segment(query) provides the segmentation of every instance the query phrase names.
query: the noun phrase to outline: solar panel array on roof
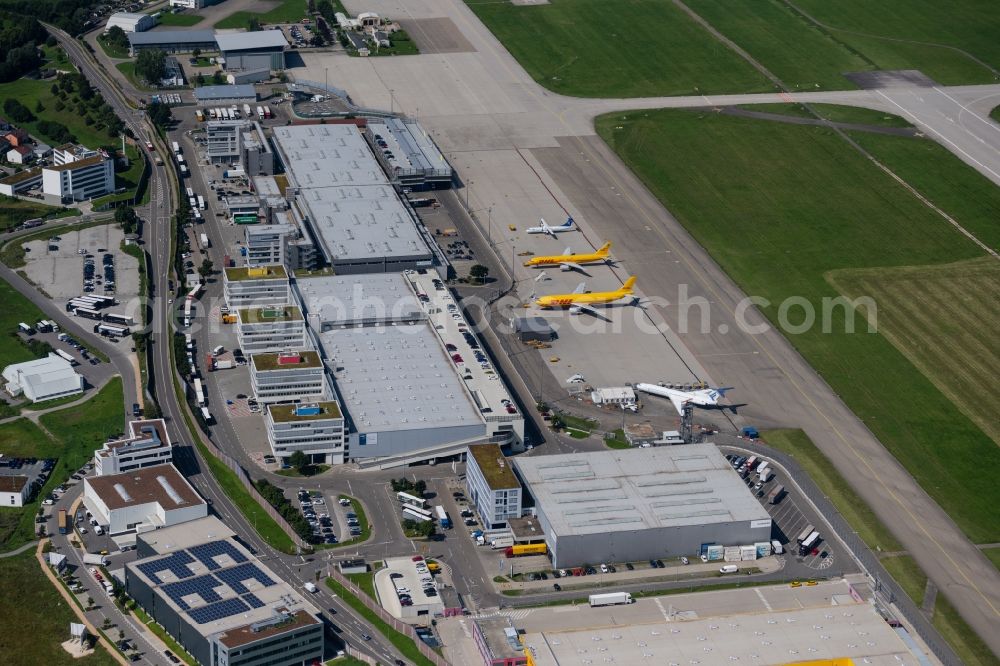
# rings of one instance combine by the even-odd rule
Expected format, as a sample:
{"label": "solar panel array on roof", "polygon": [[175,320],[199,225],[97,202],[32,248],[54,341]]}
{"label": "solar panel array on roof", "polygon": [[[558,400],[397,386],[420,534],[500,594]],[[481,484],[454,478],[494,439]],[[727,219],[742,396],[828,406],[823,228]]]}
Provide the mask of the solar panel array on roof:
{"label": "solar panel array on roof", "polygon": [[186,551],[179,551],[168,556],[162,559],[151,562],[143,563],[137,566],[141,572],[157,585],[162,585],[164,581],[155,574],[164,571],[169,571],[178,579],[183,579],[188,578],[194,575],[192,571],[186,566],[195,561]]}
{"label": "solar panel array on roof", "polygon": [[210,603],[219,601],[223,598],[213,589],[223,584],[213,576],[209,574],[188,580],[184,580],[164,585],[161,589],[183,610],[188,610],[192,607],[182,598],[194,594],[200,596],[204,602]]}
{"label": "solar panel array on roof", "polygon": [[239,614],[249,610],[248,605],[239,598],[231,598],[199,608],[188,611],[188,615],[198,624],[204,624],[216,620]]}
{"label": "solar panel array on roof", "polygon": [[265,574],[254,563],[246,563],[235,567],[218,572],[216,575],[238,594],[244,594],[250,592],[242,581],[253,579],[260,583],[264,587],[269,587],[277,583]]}
{"label": "solar panel array on roof", "polygon": [[257,596],[252,593],[249,593],[242,596],[242,598],[253,608],[261,608],[265,605]]}
{"label": "solar panel array on roof", "polygon": [[196,558],[204,564],[208,569],[213,571],[220,569],[222,565],[217,562],[216,558],[224,555],[229,557],[234,563],[242,563],[248,561],[246,557],[235,548],[232,544],[227,541],[217,541],[191,547],[188,551]]}

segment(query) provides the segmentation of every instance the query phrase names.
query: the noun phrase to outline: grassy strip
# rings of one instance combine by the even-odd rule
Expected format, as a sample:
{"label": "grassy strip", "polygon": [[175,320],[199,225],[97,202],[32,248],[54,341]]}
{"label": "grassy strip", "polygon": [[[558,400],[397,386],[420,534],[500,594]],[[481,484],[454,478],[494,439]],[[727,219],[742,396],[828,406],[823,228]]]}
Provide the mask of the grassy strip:
{"label": "grassy strip", "polygon": [[903,551],[902,546],[876,516],[872,510],[857,494],[822,452],[817,448],[802,430],[769,430],[762,434],[764,441],[770,446],[791,455],[847,521],[857,532],[859,537],[874,551]]}
{"label": "grassy strip", "polygon": [[347,577],[373,600],[377,600],[374,584],[374,571],[364,572],[366,573],[352,574],[347,574]]}
{"label": "grassy strip", "polygon": [[289,23],[297,22],[306,16],[306,0],[282,0],[281,4],[266,12],[260,13],[245,11],[236,12],[214,24],[214,29],[247,28],[249,21],[255,18],[262,24]]}
{"label": "grassy strip", "polygon": [[994,121],[1000,122],[1000,105],[992,109],[990,116]]}
{"label": "grassy strip", "polygon": [[[290,554],[295,552],[295,544],[272,517],[254,499],[244,487],[233,471],[209,452],[206,446],[195,436],[195,443],[208,465],[210,471],[228,498],[240,511],[262,539],[273,548]],[[188,426],[193,428],[193,423]]]}
{"label": "grassy strip", "polygon": [[326,583],[334,593],[341,597],[349,606],[368,621],[372,628],[387,638],[404,657],[418,666],[434,666],[432,662],[420,653],[413,640],[392,628],[345,587],[332,578],[327,578]]}
{"label": "grassy strip", "polygon": [[881,111],[859,107],[853,107],[833,104],[813,103],[807,108],[802,104],[769,103],[765,104],[755,104],[739,105],[740,109],[810,119],[819,118],[833,122],[859,124],[890,128],[912,128],[912,124],[899,116]]}
{"label": "grassy strip", "polygon": [[198,666],[197,660],[191,655],[140,607],[136,605],[132,610],[132,612],[140,623],[161,639],[174,654],[191,666]]}
{"label": "grassy strip", "polygon": [[982,551],[991,562],[1000,570],[1000,547],[996,547],[994,548],[987,548]]}
{"label": "grassy strip", "polygon": [[[65,100],[61,100],[51,92],[55,81],[42,79],[38,80],[22,78],[11,82],[0,84],[0,101],[10,98],[17,99],[36,116],[34,120],[16,123],[35,137],[40,137],[53,146],[61,145],[59,140],[40,131],[38,123],[43,120],[61,123],[74,135],[79,143],[94,149],[104,145],[113,145],[120,141],[119,135],[109,135],[107,127],[97,130],[96,123],[101,117],[95,117],[94,101],[81,102],[77,92],[67,95]],[[44,106],[44,111],[36,111],[39,101]],[[62,110],[56,110],[58,103],[64,104]],[[88,116],[95,123],[87,125]]]}
{"label": "grassy strip", "polygon": [[346,655],[342,657],[336,657],[325,662],[325,666],[368,666],[368,662]]}
{"label": "grassy strip", "polygon": [[[666,110],[604,116],[597,121],[598,131],[745,292],[767,300],[760,310],[778,330],[788,331],[802,322],[802,307],[784,308],[804,300],[817,319],[786,337],[907,470],[975,543],[1000,541],[1000,513],[996,512],[997,488],[991,470],[1000,464],[1000,449],[884,336],[869,332],[863,321],[850,328],[855,308],[843,305],[830,307],[841,294],[825,280],[828,273],[839,269],[931,265],[981,258],[984,252],[828,128],[783,124],[709,113]],[[998,192],[984,177],[962,180],[969,199],[964,210],[975,209],[985,216]],[[961,179],[962,165],[952,156],[944,166],[928,164],[937,155],[921,151],[926,139],[878,137],[916,145],[918,152],[907,154],[931,171],[953,168]],[[838,201],[838,206],[816,208],[815,201]],[[782,154],[779,161],[764,156]],[[939,446],[945,436],[950,446]]]}
{"label": "grassy strip", "polygon": [[[138,148],[132,145],[126,145],[126,153],[130,161],[129,167],[125,170],[115,173],[115,180],[116,188],[126,188],[125,192],[107,195],[93,200],[92,205],[96,208],[105,203],[131,200],[136,196],[145,164],[145,160]],[[146,187],[136,205],[148,203],[148,187]]]}
{"label": "grassy strip", "polygon": [[70,662],[84,666],[114,666],[118,662],[102,647],[96,647],[93,655],[77,660],[71,659],[59,644],[68,637],[68,624],[78,621],[76,615],[40,569],[33,548],[17,556],[0,559],[0,580],[4,581],[3,594],[0,594],[0,634],[3,638],[3,662],[10,664],[64,664]]}
{"label": "grassy strip", "polygon": [[118,70],[122,73],[137,90],[146,91],[154,91],[158,89],[151,87],[136,74],[134,61],[127,61],[115,65]]}
{"label": "grassy strip", "polygon": [[967,666],[996,666],[1000,664],[1000,660],[961,617],[944,595],[939,593],[936,598],[934,616],[932,622],[935,627]]}
{"label": "grassy strip", "polygon": [[177,14],[170,12],[162,12],[158,18],[159,25],[170,26],[176,26],[187,27],[192,26],[202,21],[205,17],[195,14],[181,13]]}
{"label": "grassy strip", "polygon": [[613,437],[609,438],[605,438],[604,442],[607,447],[613,449],[627,449],[632,448],[625,438],[623,430],[619,428],[612,433]]}
{"label": "grassy strip", "polygon": [[899,584],[910,599],[919,607],[922,603],[925,595],[927,579],[926,575],[912,557],[908,555],[900,555],[883,558],[879,561],[882,565]]}
{"label": "grassy strip", "polygon": [[78,209],[52,206],[7,196],[0,194],[0,230],[5,231],[20,224],[29,219],[37,218],[48,219],[76,216],[81,214]]}
{"label": "grassy strip", "polygon": [[105,35],[101,35],[97,37],[97,41],[101,48],[108,57],[116,59],[124,59],[130,57],[127,48],[122,48],[112,44],[107,40]]}
{"label": "grassy strip", "polygon": [[[631,593],[634,599],[693,593],[739,589],[747,587],[760,587],[765,586],[788,585],[786,581],[748,581],[746,582],[736,582],[720,584],[693,585],[688,587],[643,591]],[[581,605],[589,603],[589,597],[579,597],[577,598],[563,599],[547,601],[539,604],[532,604],[531,607],[546,607],[568,605]]]}

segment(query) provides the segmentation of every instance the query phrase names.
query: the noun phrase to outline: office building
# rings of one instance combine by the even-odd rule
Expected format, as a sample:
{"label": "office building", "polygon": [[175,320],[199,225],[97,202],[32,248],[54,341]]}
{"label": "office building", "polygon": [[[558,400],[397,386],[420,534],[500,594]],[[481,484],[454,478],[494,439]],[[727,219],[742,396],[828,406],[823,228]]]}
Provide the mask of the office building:
{"label": "office building", "polygon": [[327,398],[327,381],[324,365],[317,351],[290,351],[288,352],[256,354],[251,355],[249,364],[252,390],[257,400],[262,403],[277,402],[311,402]]}
{"label": "office building", "polygon": [[480,444],[468,447],[467,456],[466,487],[470,502],[476,509],[485,529],[502,529],[508,526],[508,520],[521,517],[522,510],[522,489],[508,461],[497,444]]}
{"label": "office building", "polygon": [[290,455],[297,451],[304,452],[312,464],[341,464],[344,460],[344,449],[345,437],[344,420],[338,403],[331,401],[294,404],[272,404],[267,406],[265,420],[267,432],[273,455],[285,462]]}
{"label": "office building", "polygon": [[240,138],[241,130],[245,125],[244,121],[239,120],[227,121],[209,121],[205,126],[206,155],[210,162],[231,164],[238,163],[240,159]]}
{"label": "office building", "polygon": [[115,191],[114,162],[103,154],[93,151],[87,151],[88,155],[84,157],[69,151],[56,148],[53,153],[55,165],[42,168],[42,180],[43,192],[48,200],[60,203],[68,201],[80,201],[106,195]]}
{"label": "office building", "polygon": [[291,350],[308,349],[311,345],[306,335],[305,322],[298,307],[290,305],[273,305],[261,307],[242,308],[237,311],[237,333],[241,349],[248,354],[263,352],[278,352]]}
{"label": "office building", "polygon": [[259,123],[255,121],[251,127],[241,133],[241,164],[249,177],[274,175],[274,155]]}
{"label": "office building", "polygon": [[177,527],[139,535],[136,548],[138,559],[124,566],[125,588],[130,597],[201,664],[217,666],[302,666],[324,662],[324,628],[317,609],[296,590],[252,554],[219,519],[212,516]]}
{"label": "office building", "polygon": [[49,353],[47,357],[8,366],[2,371],[5,382],[5,390],[12,396],[23,395],[33,402],[40,402],[83,393],[84,387],[84,378],[74,370],[71,363],[53,353]]}
{"label": "office building", "polygon": [[226,71],[260,70],[264,69],[281,70],[285,69],[285,53],[288,43],[281,30],[266,30],[251,32],[237,32],[217,33],[216,38]]}
{"label": "office building", "polygon": [[410,208],[401,201],[357,127],[352,124],[329,125],[275,126],[273,136],[277,156],[285,168],[292,205],[306,221],[323,261],[331,266],[337,274],[391,272],[432,266],[433,255],[426,238]]}
{"label": "office building", "polygon": [[41,167],[36,167],[18,172],[4,178],[0,179],[0,194],[11,196],[32,189],[40,187],[42,183],[42,171]]}
{"label": "office building", "polygon": [[554,565],[561,568],[597,562],[621,562],[699,554],[706,545],[738,546],[770,541],[772,526],[770,516],[714,444],[694,444],[681,447],[647,448],[512,458],[512,463],[527,496],[534,500],[534,508]]}
{"label": "office building", "polygon": [[118,12],[111,14],[106,25],[105,32],[109,31],[113,27],[120,27],[125,33],[142,32],[156,26],[156,20],[149,14]]}
{"label": "office building", "polygon": [[116,474],[133,471],[142,468],[171,463],[173,450],[163,419],[129,421],[127,427],[127,433],[122,439],[105,442],[95,453],[94,461],[95,467],[95,474],[99,476]]}
{"label": "office building", "polygon": [[244,233],[245,262],[247,267],[282,266],[286,264],[286,250],[289,239],[296,236],[296,228],[290,224],[259,224],[245,226]]}
{"label": "office building", "polygon": [[506,614],[493,617],[483,617],[472,620],[471,625],[472,639],[482,660],[482,666],[525,666],[529,663],[527,654],[520,638],[520,633]]}
{"label": "office building", "polygon": [[[129,471],[124,473],[84,477],[84,504],[97,522],[113,537],[158,529],[205,517],[207,513],[207,504],[171,463]],[[125,536],[120,542],[127,543],[133,539]]]}
{"label": "office building", "polygon": [[235,309],[258,305],[278,305],[289,303],[291,297],[287,270],[280,264],[263,266],[225,268],[223,272],[224,295],[228,306]]}

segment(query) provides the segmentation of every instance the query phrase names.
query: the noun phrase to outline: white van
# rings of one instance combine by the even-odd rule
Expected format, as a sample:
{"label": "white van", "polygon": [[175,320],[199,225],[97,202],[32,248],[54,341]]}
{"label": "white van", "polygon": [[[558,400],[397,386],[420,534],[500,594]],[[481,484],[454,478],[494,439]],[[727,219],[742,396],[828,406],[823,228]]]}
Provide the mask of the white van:
{"label": "white van", "polygon": [[218,356],[224,352],[224,346],[220,345],[215,347],[212,351],[212,355],[214,356]]}
{"label": "white van", "polygon": [[315,593],[319,590],[318,589],[314,583],[310,582],[306,582],[303,587],[309,592],[311,593]]}
{"label": "white van", "polygon": [[777,540],[773,540],[771,542],[774,554],[781,554],[784,552],[782,544]]}
{"label": "white van", "polygon": [[104,531],[104,530],[101,525],[96,525],[94,528],[94,532],[98,535],[103,535]]}
{"label": "white van", "polygon": [[720,574],[726,574],[735,573],[739,570],[737,565],[730,564],[724,566],[719,569]]}

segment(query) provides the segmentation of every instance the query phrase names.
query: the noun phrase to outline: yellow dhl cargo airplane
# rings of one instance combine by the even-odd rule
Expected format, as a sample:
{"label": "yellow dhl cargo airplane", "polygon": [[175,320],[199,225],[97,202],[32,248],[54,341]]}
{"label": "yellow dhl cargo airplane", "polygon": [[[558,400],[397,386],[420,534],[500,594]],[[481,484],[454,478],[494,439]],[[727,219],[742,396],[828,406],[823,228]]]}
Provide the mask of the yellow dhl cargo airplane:
{"label": "yellow dhl cargo airplane", "polygon": [[539,297],[535,302],[537,306],[544,309],[559,308],[568,309],[571,314],[579,314],[583,311],[600,317],[596,309],[589,307],[593,304],[610,304],[629,297],[634,302],[633,287],[637,279],[631,275],[619,289],[612,291],[585,293],[585,283],[581,283],[572,294],[557,294]]}
{"label": "yellow dhl cargo airplane", "polygon": [[585,272],[581,266],[594,263],[603,263],[608,260],[611,243],[607,242],[595,252],[582,254],[571,254],[570,247],[561,255],[537,256],[524,263],[524,267],[538,267],[558,265],[562,271],[575,270]]}

